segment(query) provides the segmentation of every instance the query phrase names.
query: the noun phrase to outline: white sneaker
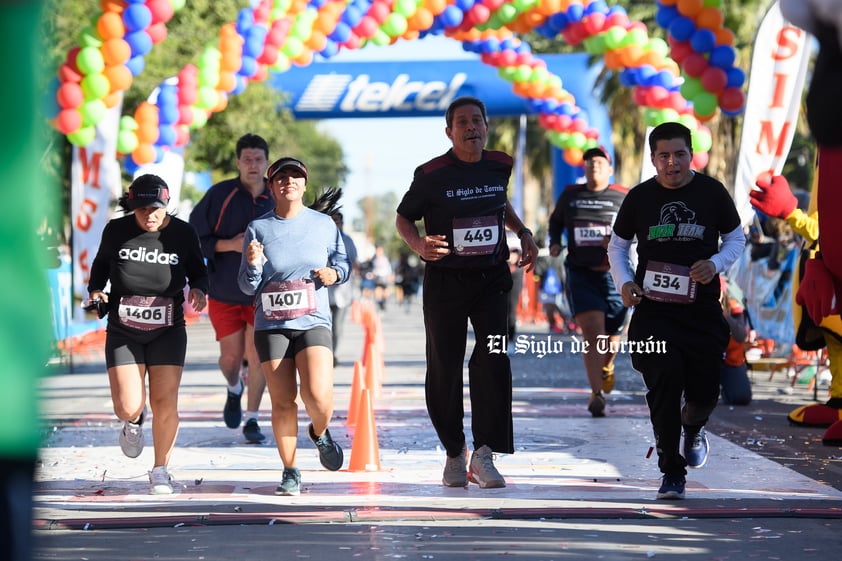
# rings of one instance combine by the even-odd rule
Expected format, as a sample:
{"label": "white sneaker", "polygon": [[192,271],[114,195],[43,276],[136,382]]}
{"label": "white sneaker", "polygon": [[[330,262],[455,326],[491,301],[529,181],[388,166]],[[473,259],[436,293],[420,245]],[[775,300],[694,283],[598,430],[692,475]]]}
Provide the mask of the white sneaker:
{"label": "white sneaker", "polygon": [[166,466],[158,466],[153,468],[153,470],[149,472],[150,488],[149,494],[158,495],[173,494],[172,479],[167,471]]}
{"label": "white sneaker", "polygon": [[469,477],[470,481],[476,483],[482,488],[501,488],[506,486],[505,480],[493,464],[493,452],[486,444],[472,453],[470,464]]}
{"label": "white sneaker", "polygon": [[126,421],[123,422],[123,426],[119,436],[119,443],[122,451],[128,458],[137,458],[141,453],[144,447],[144,438],[142,425],[146,415],[146,408],[145,406],[137,423]]}

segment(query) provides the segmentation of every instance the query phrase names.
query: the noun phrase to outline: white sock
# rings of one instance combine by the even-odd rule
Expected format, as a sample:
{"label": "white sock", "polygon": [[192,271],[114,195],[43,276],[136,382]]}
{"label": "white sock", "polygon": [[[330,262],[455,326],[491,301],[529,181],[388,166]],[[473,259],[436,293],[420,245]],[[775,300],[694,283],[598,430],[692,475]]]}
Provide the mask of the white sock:
{"label": "white sock", "polygon": [[250,419],[254,419],[256,422],[258,419],[259,412],[255,411],[245,411],[243,417],[243,422],[245,423],[249,421]]}
{"label": "white sock", "polygon": [[242,394],[244,387],[244,385],[242,379],[240,379],[235,386],[228,385],[228,391],[234,394]]}

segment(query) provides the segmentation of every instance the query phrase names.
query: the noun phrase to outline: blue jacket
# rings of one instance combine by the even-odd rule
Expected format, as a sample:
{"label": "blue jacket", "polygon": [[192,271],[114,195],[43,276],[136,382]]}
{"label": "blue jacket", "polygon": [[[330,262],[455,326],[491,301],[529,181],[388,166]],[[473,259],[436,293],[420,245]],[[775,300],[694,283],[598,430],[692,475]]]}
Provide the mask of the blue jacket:
{"label": "blue jacket", "polygon": [[218,240],[232,238],[244,232],[252,220],[273,210],[276,204],[267,190],[254,199],[250,193],[237,178],[220,182],[212,186],[192,210],[189,221],[196,229],[207,264],[210,284],[208,296],[223,303],[249,305],[253,304],[253,296],[243,293],[238,286],[237,277],[241,259],[241,251],[217,252],[215,247]]}

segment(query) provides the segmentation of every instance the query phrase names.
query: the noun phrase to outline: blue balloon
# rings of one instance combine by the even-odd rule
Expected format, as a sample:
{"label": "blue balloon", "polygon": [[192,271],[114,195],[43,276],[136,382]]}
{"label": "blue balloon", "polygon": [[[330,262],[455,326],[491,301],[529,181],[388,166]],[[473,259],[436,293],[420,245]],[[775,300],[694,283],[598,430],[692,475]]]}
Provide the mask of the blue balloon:
{"label": "blue balloon", "polygon": [[142,73],[145,67],[145,61],[143,55],[134,56],[124,63],[132,75],[132,76],[136,76]]}
{"label": "blue balloon", "polygon": [[343,22],[351,28],[355,27],[366,13],[354,5],[349,5],[345,10],[340,18],[339,22]]}
{"label": "blue balloon", "polygon": [[151,24],[152,16],[151,12],[144,4],[131,4],[124,9],[122,17],[125,28],[127,32],[133,32],[145,29]]}
{"label": "blue balloon", "polygon": [[132,57],[144,55],[150,51],[153,45],[151,37],[145,31],[141,30],[126,34],[123,39],[129,44],[131,51],[131,55]]}
{"label": "blue balloon", "polygon": [[319,8],[324,5],[327,1],[328,0],[310,0],[309,5],[310,5],[316,8]]}
{"label": "blue balloon", "polygon": [[679,15],[678,9],[675,5],[671,6],[667,6],[659,5],[655,18],[657,24],[664,29],[668,29],[672,23]]}
{"label": "blue balloon", "polygon": [[351,35],[352,31],[352,27],[347,23],[342,21],[338,21],[332,32],[327,37],[337,43],[343,43],[348,40]]}
{"label": "blue balloon", "polygon": [[576,112],[574,108],[571,104],[565,102],[565,103],[560,104],[557,110],[558,114],[563,115],[572,116]]}
{"label": "blue balloon", "polygon": [[657,75],[657,71],[654,66],[648,64],[644,64],[637,68],[638,83],[642,85],[649,86],[654,85],[650,83],[655,76]]}
{"label": "blue balloon", "polygon": [[476,0],[456,0],[455,5],[463,12],[471,9],[476,2]]}
{"label": "blue balloon", "polygon": [[445,10],[438,16],[445,27],[454,27],[460,25],[462,22],[464,14],[456,5],[448,5]]}
{"label": "blue balloon", "polygon": [[242,93],[246,89],[247,85],[246,78],[239,74],[235,74],[235,85],[234,89],[229,93],[232,95],[236,95]]}
{"label": "blue balloon", "polygon": [[736,56],[734,48],[729,45],[721,45],[713,48],[709,56],[709,64],[726,70],[734,65]]}
{"label": "blue balloon", "polygon": [[695,52],[702,54],[706,54],[712,51],[716,44],[716,37],[713,31],[706,29],[698,29],[692,34],[690,41],[691,46]]}
{"label": "blue balloon", "polygon": [[666,70],[660,70],[653,79],[653,85],[658,85],[663,87],[667,89],[671,89],[674,85],[674,77],[672,73]]}
{"label": "blue balloon", "polygon": [[254,57],[243,55],[241,61],[241,66],[237,74],[247,78],[252,77],[256,73],[257,69],[257,63]]}
{"label": "blue balloon", "polygon": [[558,33],[564,30],[570,25],[570,20],[565,12],[559,12],[547,19],[551,24],[553,28],[558,28]]}
{"label": "blue balloon", "polygon": [[327,39],[325,46],[319,54],[326,59],[328,59],[336,55],[339,51],[339,47],[336,41],[330,40],[332,39]]}
{"label": "blue balloon", "polygon": [[621,83],[624,87],[631,87],[637,84],[634,70],[629,68],[625,68],[620,72],[619,79]]}
{"label": "blue balloon", "polygon": [[566,11],[567,17],[570,23],[577,23],[581,20],[584,15],[584,10],[583,5],[576,3],[570,5]]}
{"label": "blue balloon", "polygon": [[585,9],[585,14],[600,13],[604,14],[608,11],[608,7],[606,3],[602,0],[593,0]]}
{"label": "blue balloon", "polygon": [[125,171],[126,171],[128,175],[133,175],[139,170],[140,166],[134,161],[133,157],[129,154],[124,158],[123,163],[123,167]]}
{"label": "blue balloon", "polygon": [[669,34],[675,39],[679,41],[688,41],[696,30],[695,22],[689,18],[683,16],[679,16],[674,18],[669,27]]}
{"label": "blue balloon", "polygon": [[744,71],[738,67],[733,67],[726,70],[727,79],[726,88],[734,87],[741,88],[745,82],[746,76]]}
{"label": "blue balloon", "polygon": [[249,8],[242,8],[238,13],[236,24],[236,29],[239,35],[245,36],[246,32],[254,23],[254,17],[253,10]]}
{"label": "blue balloon", "polygon": [[177,134],[175,128],[170,124],[159,124],[159,137],[155,144],[161,146],[171,146],[175,144],[177,138]]}

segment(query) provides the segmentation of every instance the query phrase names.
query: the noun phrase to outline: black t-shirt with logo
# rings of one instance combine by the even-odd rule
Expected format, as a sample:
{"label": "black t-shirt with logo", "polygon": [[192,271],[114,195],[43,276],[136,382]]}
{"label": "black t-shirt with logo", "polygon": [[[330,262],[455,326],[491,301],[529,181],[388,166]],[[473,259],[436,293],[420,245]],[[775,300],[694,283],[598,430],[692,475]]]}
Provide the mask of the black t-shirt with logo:
{"label": "black t-shirt with logo", "polygon": [[439,261],[429,262],[429,266],[453,268],[488,268],[505,261],[509,257],[505,233],[505,213],[507,198],[507,189],[513,162],[509,155],[498,151],[483,151],[482,159],[477,162],[463,162],[450,151],[416,168],[412,183],[397,209],[398,214],[412,221],[423,219],[426,235],[445,235],[452,253]]}
{"label": "black t-shirt with logo", "polygon": [[[642,183],[630,190],[622,204],[614,224],[614,232],[623,239],[630,240],[637,236],[638,266],[634,281],[642,286],[644,274],[649,260],[689,267],[696,261],[708,259],[718,252],[720,235],[732,231],[740,225],[740,218],[730,195],[720,182],[697,172],[688,184],[678,189],[668,189],[662,186],[653,178]],[[720,286],[718,279],[698,287],[698,296],[718,298]]]}
{"label": "black t-shirt with logo", "polygon": [[604,237],[611,235],[611,228],[620,206],[629,189],[612,183],[601,191],[589,190],[585,184],[575,184],[566,186],[559,198],[549,220],[549,241],[551,245],[560,244],[562,233],[567,233],[567,265],[576,268],[595,268],[608,266],[607,253],[604,244]]}
{"label": "black t-shirt with logo", "polygon": [[100,245],[92,264],[88,291],[103,290],[110,279],[111,284],[109,296],[109,327],[118,323],[115,311],[122,298],[133,296],[160,296],[172,298],[173,304],[172,325],[183,324],[184,289],[189,279],[190,287],[208,292],[208,275],[195,229],[186,222],[171,216],[167,226],[156,232],[148,232],[139,227],[133,214],[110,220],[104,228]]}

